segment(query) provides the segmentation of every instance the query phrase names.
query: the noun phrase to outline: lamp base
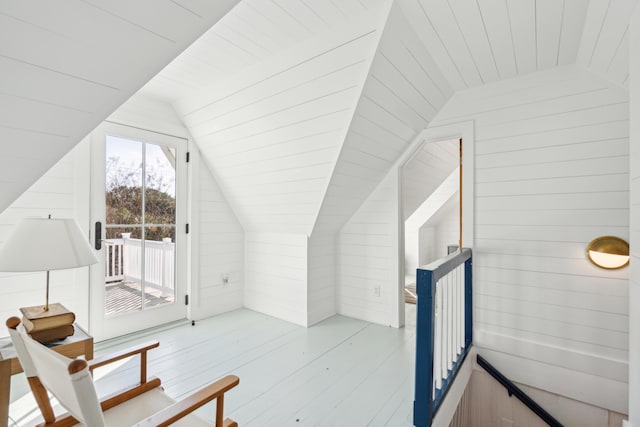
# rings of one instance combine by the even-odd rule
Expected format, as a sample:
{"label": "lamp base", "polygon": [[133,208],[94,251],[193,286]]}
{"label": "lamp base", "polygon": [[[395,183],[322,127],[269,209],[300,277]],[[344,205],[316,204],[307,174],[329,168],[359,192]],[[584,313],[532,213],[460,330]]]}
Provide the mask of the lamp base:
{"label": "lamp base", "polygon": [[23,315],[22,321],[24,326],[28,333],[37,332],[50,329],[59,328],[63,326],[72,325],[75,320],[75,314],[67,309],[59,303],[49,304],[49,310],[45,311],[42,306],[36,306],[19,308]]}

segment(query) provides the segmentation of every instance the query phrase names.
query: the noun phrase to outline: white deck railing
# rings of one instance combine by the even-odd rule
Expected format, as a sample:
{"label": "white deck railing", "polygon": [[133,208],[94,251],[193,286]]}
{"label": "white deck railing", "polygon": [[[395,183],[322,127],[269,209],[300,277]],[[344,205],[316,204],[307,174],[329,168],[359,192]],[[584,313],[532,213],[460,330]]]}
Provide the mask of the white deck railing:
{"label": "white deck railing", "polygon": [[[175,286],[175,245],[170,238],[165,238],[161,241],[144,240],[144,245],[141,239],[131,239],[129,233],[123,233],[123,239],[105,239],[105,282],[124,281],[130,281],[140,283],[144,280],[145,285],[159,290],[164,294],[173,294]],[[144,277],[142,273],[142,253],[144,247]]]}
{"label": "white deck railing", "polygon": [[123,268],[123,239],[107,239],[103,241],[103,246],[105,250],[105,282],[107,283],[121,281],[124,279]]}

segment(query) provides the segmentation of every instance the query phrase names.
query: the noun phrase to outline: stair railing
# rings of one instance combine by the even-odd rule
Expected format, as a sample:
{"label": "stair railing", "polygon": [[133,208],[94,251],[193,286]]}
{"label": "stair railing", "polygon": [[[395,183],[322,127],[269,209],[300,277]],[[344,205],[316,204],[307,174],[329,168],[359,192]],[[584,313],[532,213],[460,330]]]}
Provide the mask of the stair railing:
{"label": "stair railing", "polygon": [[472,344],[472,250],[465,248],[417,270],[417,321],[415,387],[413,419],[414,425],[420,427],[430,426],[434,416],[454,379]]}

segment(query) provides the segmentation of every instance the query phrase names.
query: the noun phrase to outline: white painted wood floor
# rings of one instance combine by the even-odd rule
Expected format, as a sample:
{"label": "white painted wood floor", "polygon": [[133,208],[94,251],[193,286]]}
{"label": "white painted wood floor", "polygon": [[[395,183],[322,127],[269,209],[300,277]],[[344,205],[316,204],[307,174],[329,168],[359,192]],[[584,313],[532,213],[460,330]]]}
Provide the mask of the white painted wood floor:
{"label": "white painted wood floor", "polygon": [[[230,416],[242,426],[411,426],[412,414],[415,337],[415,305],[407,304],[408,327],[400,329],[385,327],[341,316],[335,316],[309,328],[302,327],[248,310],[240,310],[199,321],[193,326],[187,324],[152,332],[136,334],[96,346],[96,356],[137,343],[156,338],[161,346],[149,353],[149,373],[161,378],[168,395],[179,399],[210,381],[231,373],[240,376],[240,385],[228,393],[225,402],[225,416]],[[11,416],[19,426],[33,425],[37,411],[22,374],[13,377]],[[138,361],[134,358],[110,373],[111,380],[99,379],[101,393],[115,390],[126,384],[127,378],[137,378]],[[215,409],[212,403],[199,410],[201,415],[212,419]]]}

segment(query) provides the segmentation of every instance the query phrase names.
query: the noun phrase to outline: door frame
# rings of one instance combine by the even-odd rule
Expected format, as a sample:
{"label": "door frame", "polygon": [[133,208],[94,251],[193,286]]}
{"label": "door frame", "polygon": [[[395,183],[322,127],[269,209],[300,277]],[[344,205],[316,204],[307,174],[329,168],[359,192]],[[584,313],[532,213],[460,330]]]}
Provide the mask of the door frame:
{"label": "door frame", "polygon": [[400,159],[395,164],[397,176],[398,237],[397,242],[397,275],[398,281],[397,298],[392,307],[395,313],[393,317],[397,320],[399,326],[404,326],[405,318],[404,288],[405,284],[405,269],[404,262],[405,234],[402,193],[403,184],[402,179],[402,172],[404,165],[420,151],[425,144],[454,139],[462,139],[462,186],[463,190],[462,197],[462,246],[466,248],[472,248],[475,240],[474,231],[474,184],[475,180],[474,153],[474,121],[464,121],[425,129],[415,138],[410,147]]}
{"label": "door frame", "polygon": [[188,188],[189,173],[186,159],[189,141],[185,138],[116,123],[104,122],[91,133],[91,147],[90,212],[91,244],[95,249],[95,224],[100,221],[103,225],[103,237],[105,233],[105,218],[106,214],[104,195],[106,183],[105,170],[106,134],[134,140],[176,147],[176,221],[175,244],[176,264],[175,277],[176,291],[174,303],[139,311],[122,314],[107,318],[104,314],[105,295],[104,276],[104,249],[95,250],[100,262],[90,268],[89,305],[90,331],[97,341],[111,338],[157,326],[169,322],[188,318],[188,312],[185,297],[189,291],[189,275],[188,256],[190,243],[186,231],[189,211],[188,206],[189,197]]}

